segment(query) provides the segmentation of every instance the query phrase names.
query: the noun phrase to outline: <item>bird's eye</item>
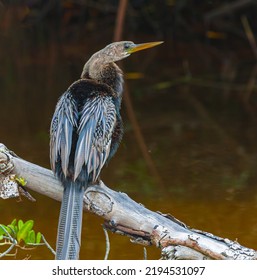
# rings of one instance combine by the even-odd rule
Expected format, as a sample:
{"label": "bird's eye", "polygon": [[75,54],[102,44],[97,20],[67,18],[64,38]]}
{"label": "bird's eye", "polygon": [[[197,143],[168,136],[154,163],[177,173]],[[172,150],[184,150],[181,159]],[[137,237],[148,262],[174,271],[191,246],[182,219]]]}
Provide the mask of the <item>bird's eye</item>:
{"label": "bird's eye", "polygon": [[130,44],[128,43],[124,43],[124,49],[127,50],[130,48]]}

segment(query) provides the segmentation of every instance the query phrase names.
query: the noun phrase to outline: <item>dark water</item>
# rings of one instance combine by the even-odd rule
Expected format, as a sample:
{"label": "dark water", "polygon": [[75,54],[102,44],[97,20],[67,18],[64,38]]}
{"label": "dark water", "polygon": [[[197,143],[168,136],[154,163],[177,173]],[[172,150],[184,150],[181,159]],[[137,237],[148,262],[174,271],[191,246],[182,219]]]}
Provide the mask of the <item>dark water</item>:
{"label": "dark water", "polygon": [[[175,43],[167,39],[165,44],[157,48],[136,54],[125,60],[123,66],[128,78],[132,76],[139,78],[126,80],[132,100],[134,110],[144,137],[146,146],[158,173],[158,179],[153,175],[144,158],[135,137],[133,126],[123,105],[123,116],[125,124],[125,136],[116,156],[102,174],[103,182],[117,190],[121,190],[150,209],[172,214],[192,227],[211,232],[217,235],[239,241],[243,245],[256,249],[257,219],[255,214],[257,209],[257,173],[256,92],[254,66],[251,51],[245,47],[233,52],[205,43]],[[99,37],[92,34],[90,38],[56,38],[56,33],[48,31],[40,33],[14,28],[2,33],[0,44],[0,98],[1,102],[0,119],[0,141],[25,159],[49,168],[49,126],[57,99],[80,74],[84,63],[91,54],[111,41],[111,36],[105,35],[99,42]],[[14,200],[0,202],[1,223],[7,224],[15,218],[35,219],[35,230],[43,233],[50,244],[55,247],[56,232],[60,203],[35,193],[36,203],[26,201],[18,202]],[[101,226],[103,220],[85,212],[83,224],[83,241],[81,251],[81,258],[90,259],[103,259],[105,252],[105,237]],[[111,247],[110,259],[143,259],[143,246],[131,244],[128,238],[110,233]],[[53,259],[51,253],[44,247],[22,252],[21,257],[28,255],[33,259]],[[151,41],[160,39],[153,36],[138,34],[138,38],[128,38],[137,41]],[[159,251],[154,248],[148,248],[148,259],[160,258]]]}

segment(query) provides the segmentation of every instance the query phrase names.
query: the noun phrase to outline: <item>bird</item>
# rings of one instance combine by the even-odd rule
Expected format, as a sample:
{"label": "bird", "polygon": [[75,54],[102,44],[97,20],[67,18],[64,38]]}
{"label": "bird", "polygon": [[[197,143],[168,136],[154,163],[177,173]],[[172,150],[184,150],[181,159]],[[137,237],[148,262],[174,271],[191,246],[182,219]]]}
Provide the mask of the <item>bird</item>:
{"label": "bird", "polygon": [[148,43],[136,44],[131,41],[113,42],[91,56],[84,66],[80,78],[69,86],[59,99],[56,106],[52,119],[50,129],[50,162],[52,171],[61,183],[63,187],[63,195],[59,217],[57,238],[56,245],[56,254],[55,258],[58,260],[69,259],[79,259],[81,236],[83,205],[83,199],[84,193],[89,185],[99,182],[99,176],[102,169],[115,154],[121,141],[123,134],[123,126],[120,111],[122,99],[123,87],[123,72],[115,62],[123,59],[135,52],[156,46],[162,43],[161,41]]}

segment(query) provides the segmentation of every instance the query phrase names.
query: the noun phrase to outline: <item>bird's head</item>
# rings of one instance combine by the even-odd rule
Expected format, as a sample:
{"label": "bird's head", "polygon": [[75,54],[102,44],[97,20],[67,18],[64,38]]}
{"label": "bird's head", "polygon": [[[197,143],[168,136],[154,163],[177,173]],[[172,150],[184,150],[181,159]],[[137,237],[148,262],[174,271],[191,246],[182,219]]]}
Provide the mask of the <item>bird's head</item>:
{"label": "bird's head", "polygon": [[134,42],[130,41],[121,41],[119,42],[115,42],[108,45],[102,50],[102,54],[107,57],[106,58],[110,60],[110,62],[115,62],[123,59],[127,57],[131,54],[138,51],[153,47],[163,43],[162,41],[145,43],[139,44],[135,44]]}
{"label": "bird's head", "polygon": [[106,47],[92,55],[90,59],[85,63],[81,77],[90,77],[97,80],[101,77],[104,71],[106,65],[110,64],[123,59],[127,57],[131,54],[135,52],[156,46],[164,42],[163,41],[144,43],[140,44],[136,44],[130,41],[121,41],[119,42],[115,42],[108,45]]}

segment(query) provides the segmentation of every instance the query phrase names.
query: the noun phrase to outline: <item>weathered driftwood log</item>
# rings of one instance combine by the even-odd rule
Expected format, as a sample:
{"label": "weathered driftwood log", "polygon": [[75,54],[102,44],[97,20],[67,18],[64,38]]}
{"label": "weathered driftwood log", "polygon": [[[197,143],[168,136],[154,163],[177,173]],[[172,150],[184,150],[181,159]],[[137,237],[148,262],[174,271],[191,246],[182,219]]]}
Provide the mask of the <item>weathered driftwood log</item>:
{"label": "weathered driftwood log", "polygon": [[[224,239],[202,231],[190,228],[172,216],[150,211],[141,204],[134,201],[124,193],[114,191],[109,188],[101,181],[98,185],[92,185],[86,191],[84,197],[84,203],[85,209],[102,217],[105,221],[105,227],[116,233],[128,236],[135,242],[145,245],[154,245],[161,249],[163,259],[224,259],[228,260],[235,259],[257,259],[257,251],[244,247],[237,243],[226,238]],[[10,151],[2,144],[0,144],[0,197],[6,196],[6,193],[12,193],[17,181],[13,176],[24,178],[27,182],[26,187],[49,197],[60,201],[62,197],[62,187],[51,171],[26,161],[18,157]]]}

